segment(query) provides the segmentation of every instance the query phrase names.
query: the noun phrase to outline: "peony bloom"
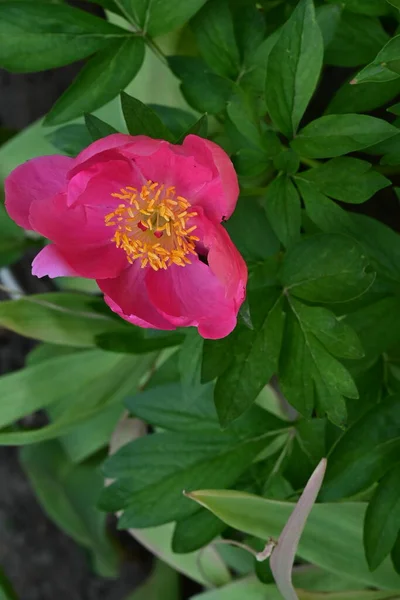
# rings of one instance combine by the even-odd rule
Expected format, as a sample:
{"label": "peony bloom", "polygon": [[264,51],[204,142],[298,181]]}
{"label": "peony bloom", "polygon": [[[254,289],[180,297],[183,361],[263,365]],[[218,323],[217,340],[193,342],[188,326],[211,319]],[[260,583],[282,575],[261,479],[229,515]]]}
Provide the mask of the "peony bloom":
{"label": "peony bloom", "polygon": [[35,158],[16,168],[6,180],[6,207],[11,218],[23,228],[33,230],[48,238],[52,243],[44,248],[33,261],[33,274],[39,277],[79,276],[96,279],[110,308],[126,320],[139,326],[169,330],[184,326],[196,326],[203,337],[215,339],[228,335],[235,327],[238,311],[244,299],[247,276],[246,265],[221,223],[231,215],[235,207],[238,194],[237,178],[228,156],[214,143],[193,135],[188,135],[181,146],[143,136],[114,134],[95,142],[80,153],[76,159],[58,155]]}

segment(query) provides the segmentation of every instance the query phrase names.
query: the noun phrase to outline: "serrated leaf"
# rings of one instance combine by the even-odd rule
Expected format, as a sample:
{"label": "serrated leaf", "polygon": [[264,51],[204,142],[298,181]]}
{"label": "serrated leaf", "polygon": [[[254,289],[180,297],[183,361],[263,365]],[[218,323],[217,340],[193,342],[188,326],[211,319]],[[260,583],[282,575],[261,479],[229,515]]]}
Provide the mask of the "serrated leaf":
{"label": "serrated leaf", "polygon": [[371,570],[375,570],[382,562],[392,549],[400,532],[400,466],[395,466],[379,483],[368,505],[365,518],[364,527],[364,543],[367,559]]}
{"label": "serrated leaf", "polygon": [[392,182],[373,169],[368,162],[353,158],[343,157],[339,157],[331,160],[318,167],[301,173],[300,177],[312,182],[320,192],[337,200],[356,204],[364,202],[370,198],[378,191],[390,185]]}
{"label": "serrated leaf", "polygon": [[289,19],[280,32],[278,40],[268,56],[266,83],[266,101],[269,114],[279,130],[289,138],[293,137],[316,87],[322,66],[323,54],[323,42],[321,33],[315,19],[315,12],[312,0],[301,0]]}
{"label": "serrated leaf", "polygon": [[110,43],[103,51],[99,52],[88,61],[72,84],[62,96],[56,102],[46,117],[44,124],[51,126],[60,124],[96,110],[111,100],[132,81],[142,65],[144,58],[144,42],[142,38],[132,36],[123,40]]}
{"label": "serrated leaf", "polygon": [[103,48],[111,41],[124,40],[130,36],[129,32],[84,11],[76,9],[64,4],[49,5],[44,3],[27,1],[17,2],[0,2],[0,37],[2,41],[0,48],[0,66],[14,72],[34,72],[62,66],[86,57]]}
{"label": "serrated leaf", "polygon": [[235,339],[235,343],[231,350],[233,356],[228,368],[218,378],[215,389],[215,403],[221,425],[225,427],[250,407],[262,389],[277,370],[284,320],[284,314],[282,308],[282,298],[279,292],[270,292],[269,297],[265,291],[263,297],[263,306],[259,308],[262,314],[253,331],[243,326]]}
{"label": "serrated leaf", "polygon": [[319,234],[303,239],[287,253],[282,264],[281,281],[289,293],[301,299],[319,303],[331,303],[347,301],[363,294],[371,285],[375,278],[375,273],[368,271],[369,262],[365,255],[361,246],[354,240],[346,235],[336,234]]}
{"label": "serrated leaf", "polygon": [[173,141],[173,136],[165,126],[154,110],[137,99],[130,96],[123,91],[121,94],[121,106],[128,130],[131,135],[145,135],[157,139],[164,139],[169,141]]}
{"label": "serrated leaf", "polygon": [[301,218],[301,206],[300,197],[291,179],[287,175],[282,175],[274,179],[274,180],[268,187],[267,193],[264,201],[264,205],[268,218],[275,233],[285,247],[290,247],[300,238]]}
{"label": "serrated leaf", "polygon": [[350,496],[368,487],[386,472],[398,459],[400,448],[400,395],[393,395],[376,405],[359,420],[350,427],[335,446],[329,457],[329,463],[325,480],[321,493],[321,497],[324,501],[328,501]]}
{"label": "serrated leaf", "polygon": [[363,149],[388,139],[398,134],[398,129],[385,121],[377,118],[365,115],[347,114],[345,115],[328,115],[315,120],[302,129],[291,144],[294,150],[300,154],[313,158],[329,158],[338,156]]}
{"label": "serrated leaf", "polygon": [[117,133],[117,130],[107,123],[103,121],[96,116],[91,114],[85,114],[85,124],[88,131],[91,136],[93,142],[97,140],[112,134]]}
{"label": "serrated leaf", "polygon": [[236,78],[238,74],[240,66],[240,57],[235,37],[232,17],[227,0],[213,0],[215,1],[206,3],[203,7],[191,21],[191,26],[201,55],[213,71],[222,76],[230,78]]}

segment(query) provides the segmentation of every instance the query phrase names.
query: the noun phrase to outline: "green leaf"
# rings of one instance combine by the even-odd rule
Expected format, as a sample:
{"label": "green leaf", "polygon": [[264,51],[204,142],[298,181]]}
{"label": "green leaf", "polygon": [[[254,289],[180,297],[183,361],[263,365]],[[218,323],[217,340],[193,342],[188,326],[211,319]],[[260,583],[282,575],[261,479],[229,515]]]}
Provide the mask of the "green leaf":
{"label": "green leaf", "polygon": [[258,308],[259,314],[253,331],[243,326],[239,329],[230,350],[231,358],[229,366],[218,378],[215,389],[215,403],[220,423],[224,427],[237,418],[251,406],[264,386],[277,371],[284,321],[284,314],[282,308],[282,297],[279,291],[275,291],[269,295],[263,290],[262,304]]}
{"label": "green leaf", "polygon": [[172,541],[172,547],[173,551],[179,554],[192,552],[206,546],[223,531],[226,527],[223,522],[208,511],[201,510],[186,518],[179,521],[176,525]]}
{"label": "green leaf", "polygon": [[30,480],[36,495],[44,509],[52,520],[66,533],[81,545],[89,549],[94,559],[98,572],[105,576],[112,577],[117,575],[118,560],[115,551],[106,536],[105,526],[106,516],[96,509],[95,504],[103,486],[102,476],[94,464],[76,465],[71,464],[57,441],[51,441],[23,448],[20,453],[22,465]]}
{"label": "green leaf", "polygon": [[203,7],[191,21],[191,26],[201,55],[212,70],[219,75],[231,78],[236,78],[239,72],[240,64],[240,60],[239,51],[236,43],[232,15],[229,8],[228,0],[213,0],[215,1],[206,3]]}
{"label": "green leaf", "polygon": [[358,159],[345,157],[339,157],[331,160],[316,168],[301,173],[300,177],[312,182],[320,192],[337,200],[357,204],[364,202],[370,198],[378,191],[390,185],[390,181],[371,167],[370,163]]}
{"label": "green leaf", "polygon": [[196,57],[184,56],[169,56],[168,63],[172,71],[182,81],[181,90],[183,95],[190,106],[201,113],[216,114],[225,110],[227,102],[231,96],[233,89],[233,82],[212,72],[203,61]]}
{"label": "green leaf", "polygon": [[400,0],[387,0],[387,2],[396,8],[400,9]]}
{"label": "green leaf", "polygon": [[294,175],[298,170],[300,166],[300,160],[298,156],[294,151],[289,148],[285,148],[274,157],[273,160],[274,167],[278,170],[289,175]]}
{"label": "green leaf", "polygon": [[282,263],[281,278],[283,284],[290,293],[299,298],[318,303],[327,303],[344,302],[362,295],[372,284],[375,278],[375,274],[368,271],[368,261],[361,246],[354,240],[344,235],[338,234],[319,234],[303,239],[287,253]]}
{"label": "green leaf", "polygon": [[[357,14],[362,14],[372,16],[381,16],[387,14],[388,8],[385,0],[342,0],[342,6],[347,10],[353,12]],[[328,2],[332,3],[336,2],[336,0],[328,0]]]}
{"label": "green leaf", "polygon": [[123,89],[129,84],[138,72],[144,60],[144,42],[142,38],[132,36],[125,39],[109,43],[105,49],[98,53],[88,61],[72,84],[62,96],[56,102],[46,117],[44,123],[45,125],[52,126],[69,121],[86,113],[96,110],[113,99]]}
{"label": "green leaf", "polygon": [[[148,104],[158,115],[165,125],[174,136],[176,139],[181,138],[183,139],[184,135],[188,130],[205,117],[204,114],[197,122],[194,114],[182,109],[174,107],[160,105],[158,104]],[[206,135],[201,136],[206,138]]]}
{"label": "green leaf", "polygon": [[400,446],[400,396],[394,394],[375,406],[349,428],[334,447],[329,457],[326,477],[321,493],[321,497],[324,501],[337,499],[353,495],[371,485],[394,464],[398,461]]}
{"label": "green leaf", "polygon": [[71,124],[60,128],[52,132],[46,136],[50,143],[64,154],[73,157],[77,156],[82,150],[90,144],[92,140],[85,125],[79,124]]}
{"label": "green leaf", "polygon": [[92,141],[97,141],[97,140],[112,134],[117,133],[117,130],[94,115],[90,114],[85,114],[85,124],[92,138]]}
{"label": "green leaf", "polygon": [[121,94],[121,106],[128,130],[131,135],[146,135],[153,138],[173,141],[173,137],[169,131],[165,126],[154,110],[137,99],[130,96],[123,91]]}
{"label": "green leaf", "polygon": [[161,596],[165,600],[180,600],[180,593],[179,576],[177,572],[165,563],[160,560],[157,560],[154,568],[148,579],[132,594],[124,600],[159,600]]}
{"label": "green leaf", "polygon": [[330,311],[325,308],[316,306],[308,306],[291,298],[291,304],[295,307],[296,313],[305,331],[309,332],[319,340],[331,354],[341,358],[354,359],[363,358],[364,352],[361,343],[356,333],[343,319],[339,319]]}
{"label": "green leaf", "polygon": [[207,138],[208,126],[208,117],[205,113],[183,133],[176,141],[178,144],[183,142],[185,138],[189,135],[196,135],[200,137]]}
{"label": "green leaf", "polygon": [[398,78],[400,75],[400,35],[398,35],[389,40],[376,57],[370,64],[357,74],[352,83],[361,83],[369,81],[374,81],[387,80],[385,75],[387,69],[390,73],[386,74],[388,79],[392,73],[392,78]]}
{"label": "green leaf", "polygon": [[397,573],[400,575],[400,533],[399,533],[391,553],[391,557],[393,565]]}
{"label": "green leaf", "polygon": [[143,354],[171,347],[178,346],[185,339],[183,334],[176,332],[168,332],[153,330],[143,330],[139,328],[130,327],[132,328],[118,331],[111,331],[108,333],[101,333],[96,335],[95,342],[96,346],[107,351],[125,354]]}
{"label": "green leaf", "polygon": [[[366,505],[362,503],[351,503],[316,504],[312,510],[300,542],[298,550],[299,557],[332,572],[341,577],[346,576],[352,581],[357,581],[365,586],[377,587],[386,590],[399,589],[400,579],[387,560],[375,573],[370,573],[362,547],[362,538],[363,522]],[[270,500],[241,492],[225,490],[193,491],[190,496],[200,504],[210,510],[230,526],[265,540],[278,537],[294,508],[292,503]],[[321,545],[320,530],[324,530],[324,543]]]}
{"label": "green leaf", "polygon": [[178,363],[180,375],[180,379],[184,396],[190,397],[200,384],[200,380],[201,364],[204,339],[199,334],[196,329],[188,332],[179,351]]}
{"label": "green leaf", "polygon": [[385,121],[377,118],[365,115],[348,114],[344,115],[327,115],[312,122],[299,132],[292,144],[293,149],[301,155],[305,155],[312,158],[328,158],[338,156],[363,149],[388,139],[398,134],[398,129]]}
{"label": "green leaf", "polygon": [[24,231],[10,218],[3,205],[0,204],[0,229],[1,233],[0,242],[0,266],[4,266],[12,263],[16,261],[20,258],[26,247],[26,240]]}
{"label": "green leaf", "polygon": [[[254,101],[255,100],[240,88],[236,86],[230,99],[227,106],[227,112],[230,119],[237,129],[246,139],[254,147],[264,150],[264,142],[260,127],[259,119]],[[267,151],[264,154],[264,162],[267,158]]]}
{"label": "green leaf", "polygon": [[282,597],[276,586],[273,584],[266,585],[258,581],[256,577],[252,576],[244,579],[235,580],[234,582],[220,588],[203,592],[192,597],[191,600],[243,600],[244,598],[247,600],[264,600],[266,597],[269,600],[281,600]]}
{"label": "green leaf", "polygon": [[312,0],[301,0],[288,21],[281,30],[278,40],[269,54],[267,66],[266,89],[266,101],[269,113],[273,121],[280,131],[288,138],[292,138],[296,131],[309,102],[315,90],[322,67],[323,53],[323,42],[321,33],[315,19],[315,12]]}
{"label": "green leaf", "polygon": [[10,582],[4,573],[2,568],[0,566],[0,600],[18,600],[17,596]]}
{"label": "green leaf", "polygon": [[388,36],[380,23],[379,19],[343,11],[333,39],[326,49],[324,59],[327,64],[342,67],[355,67],[366,64],[373,60],[376,55],[382,47],[388,40]]}
{"label": "green leaf", "polygon": [[162,0],[118,0],[118,5],[128,20],[132,22],[150,36],[159,36],[175,29],[186,23],[203,5],[206,0],[174,0],[169,0],[168,5]]}
{"label": "green leaf", "polygon": [[[124,509],[118,525],[122,529],[130,527],[150,527],[187,517],[196,512],[197,507],[183,495],[183,491],[200,485],[213,486],[227,486],[233,484],[239,476],[251,463],[255,457],[267,443],[265,439],[256,438],[239,441],[234,439],[228,434],[205,431],[197,434],[170,432],[157,434],[138,439],[124,446],[104,463],[104,471],[106,476],[117,480],[103,492],[100,503],[103,509],[114,511]],[[154,508],[149,512],[150,504]]]}
{"label": "green leaf", "polygon": [[341,114],[365,112],[370,112],[381,106],[385,105],[400,94],[400,78],[395,78],[392,80],[379,82],[361,86],[357,85],[352,85],[347,81],[336,93],[327,108],[326,114]]}
{"label": "green leaf", "polygon": [[400,532],[400,466],[396,466],[380,481],[368,505],[365,518],[364,529],[364,543],[367,559],[371,570],[375,570],[383,561],[390,552],[393,547]]}
{"label": "green leaf", "polygon": [[54,293],[32,295],[16,300],[1,302],[0,307],[0,325],[25,336],[52,343],[77,347],[91,347],[96,346],[96,337],[101,334],[106,334],[129,331],[129,327],[123,323],[94,311],[92,307],[93,297],[74,293]]}
{"label": "green leaf", "polygon": [[130,36],[129,32],[86,12],[61,4],[50,5],[45,3],[25,1],[17,2],[0,2],[0,37],[2,41],[0,49],[0,66],[10,71],[23,73],[39,71],[62,66],[86,57],[103,48],[111,41],[119,39],[123,40]]}
{"label": "green leaf", "polygon": [[0,392],[3,398],[0,414],[0,427],[10,425],[16,420],[41,408],[54,407],[59,403],[62,409],[52,423],[40,429],[4,432],[0,433],[0,444],[5,445],[22,445],[50,439],[70,433],[79,424],[87,421],[112,406],[118,405],[126,395],[136,390],[143,377],[154,362],[155,356],[151,354],[135,358],[117,355],[96,350],[91,350],[48,360],[37,366],[26,368],[17,373],[0,377]]}
{"label": "green leaf", "polygon": [[264,205],[267,216],[275,233],[284,246],[289,247],[293,245],[300,238],[301,218],[301,206],[300,197],[294,185],[288,176],[283,175],[276,178],[268,187],[267,193],[264,201]]}

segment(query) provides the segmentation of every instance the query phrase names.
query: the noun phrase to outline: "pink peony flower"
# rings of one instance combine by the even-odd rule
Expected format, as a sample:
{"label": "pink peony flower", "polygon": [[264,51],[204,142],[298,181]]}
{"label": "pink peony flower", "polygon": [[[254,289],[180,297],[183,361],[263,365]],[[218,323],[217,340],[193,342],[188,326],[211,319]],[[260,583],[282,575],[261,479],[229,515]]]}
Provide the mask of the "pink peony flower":
{"label": "pink peony flower", "polygon": [[79,276],[96,279],[110,308],[126,320],[140,326],[169,330],[184,326],[196,326],[203,337],[215,339],[228,335],[235,328],[238,311],[244,299],[247,276],[246,265],[221,223],[233,213],[238,195],[238,183],[232,164],[225,152],[214,143],[193,135],[188,135],[181,146],[143,136],[134,137],[122,134],[114,134],[93,143],[74,159],[58,155],[35,158],[15,169],[6,180],[6,207],[11,218],[22,227],[36,231],[53,242],[44,248],[33,261],[33,274],[39,277]]}

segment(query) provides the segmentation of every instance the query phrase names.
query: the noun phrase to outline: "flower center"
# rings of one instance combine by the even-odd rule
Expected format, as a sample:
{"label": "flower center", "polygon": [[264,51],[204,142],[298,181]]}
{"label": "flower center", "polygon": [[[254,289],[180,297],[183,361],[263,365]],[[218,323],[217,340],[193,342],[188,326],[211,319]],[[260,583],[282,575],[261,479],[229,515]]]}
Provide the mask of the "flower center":
{"label": "flower center", "polygon": [[112,239],[118,248],[123,248],[130,263],[139,258],[143,269],[148,265],[155,270],[166,269],[173,264],[184,266],[191,263],[188,257],[189,253],[196,256],[195,243],[199,238],[190,234],[195,230],[196,226],[187,227],[187,220],[197,215],[197,212],[187,212],[191,205],[185,198],[176,195],[174,187],[169,187],[149,180],[139,191],[135,188],[131,187],[122,188],[119,193],[113,193],[112,196],[122,201],[115,211],[105,216],[105,225],[115,227],[114,235]]}

